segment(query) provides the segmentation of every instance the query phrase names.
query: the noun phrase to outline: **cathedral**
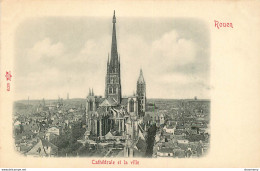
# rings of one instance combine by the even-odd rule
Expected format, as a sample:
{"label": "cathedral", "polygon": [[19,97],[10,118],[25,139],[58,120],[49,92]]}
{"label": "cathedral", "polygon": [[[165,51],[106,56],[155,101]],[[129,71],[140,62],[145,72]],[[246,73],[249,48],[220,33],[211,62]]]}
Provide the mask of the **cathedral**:
{"label": "cathedral", "polygon": [[88,135],[94,137],[101,139],[106,139],[108,135],[112,136],[119,137],[126,140],[125,154],[127,158],[127,156],[131,156],[131,148],[140,137],[144,139],[142,136],[143,129],[140,125],[145,114],[146,108],[146,85],[142,70],[140,70],[140,74],[137,80],[137,88],[136,93],[126,98],[122,97],[121,77],[120,58],[117,49],[116,27],[116,23],[115,10],[112,21],[113,26],[112,31],[112,41],[110,57],[108,54],[107,65],[107,70],[105,78],[105,94],[104,98],[95,95],[93,90],[89,89],[89,93],[87,97],[86,104],[86,119]]}

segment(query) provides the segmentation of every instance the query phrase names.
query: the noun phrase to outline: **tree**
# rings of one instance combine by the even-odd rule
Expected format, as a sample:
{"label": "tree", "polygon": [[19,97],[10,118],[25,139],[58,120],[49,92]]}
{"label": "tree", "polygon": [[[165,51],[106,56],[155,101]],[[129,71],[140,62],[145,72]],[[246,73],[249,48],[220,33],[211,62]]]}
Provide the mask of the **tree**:
{"label": "tree", "polygon": [[86,128],[82,128],[82,123],[80,122],[78,122],[73,125],[71,130],[69,130],[63,134],[52,140],[52,143],[58,147],[59,151],[59,156],[75,156],[79,153],[79,149],[82,148],[82,144],[76,141],[79,139],[83,136],[86,130],[84,129]]}
{"label": "tree", "polygon": [[148,130],[148,136],[146,140],[147,147],[146,152],[146,157],[152,157],[153,151],[153,149],[155,138],[156,133],[157,129],[156,124],[154,124],[150,126]]}

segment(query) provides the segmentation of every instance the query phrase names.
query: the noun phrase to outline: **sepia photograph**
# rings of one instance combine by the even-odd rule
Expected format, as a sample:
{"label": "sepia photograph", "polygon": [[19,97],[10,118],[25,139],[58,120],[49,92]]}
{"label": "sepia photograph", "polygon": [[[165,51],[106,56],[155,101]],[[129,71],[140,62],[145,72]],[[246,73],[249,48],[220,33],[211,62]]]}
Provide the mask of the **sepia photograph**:
{"label": "sepia photograph", "polygon": [[70,17],[66,18],[58,17],[32,18],[21,23],[17,29],[15,47],[15,59],[16,84],[15,95],[16,100],[13,104],[13,137],[15,141],[14,148],[21,154],[25,156],[46,157],[145,157],[156,158],[160,157],[179,158],[198,158],[206,155],[210,146],[210,87],[209,83],[210,57],[210,37],[207,24],[200,20],[187,18],[162,18],[158,17],[150,18],[120,17],[120,11],[113,10],[110,17],[99,18],[95,17]]}
{"label": "sepia photograph", "polygon": [[64,0],[47,1],[37,0],[9,0],[0,2],[0,155],[0,171],[24,171],[35,168],[75,169],[98,168],[112,169],[117,168],[169,168],[174,169],[235,168],[246,171],[258,171],[260,164],[260,148],[259,144],[260,118],[260,76],[260,47],[259,0],[247,1],[181,1],[169,0],[165,1],[151,0],[142,1]]}

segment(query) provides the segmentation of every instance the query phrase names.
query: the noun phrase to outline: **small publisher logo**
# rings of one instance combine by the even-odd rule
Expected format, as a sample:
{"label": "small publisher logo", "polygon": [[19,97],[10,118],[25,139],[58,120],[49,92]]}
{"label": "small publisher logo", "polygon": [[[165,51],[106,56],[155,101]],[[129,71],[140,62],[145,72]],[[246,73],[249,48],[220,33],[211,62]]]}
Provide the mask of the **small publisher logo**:
{"label": "small publisher logo", "polygon": [[7,80],[8,82],[8,80],[11,81],[11,76],[12,78],[11,71],[8,72],[7,71],[5,76]]}
{"label": "small publisher logo", "polygon": [[10,91],[10,83],[7,83],[7,91]]}
{"label": "small publisher logo", "polygon": [[[7,72],[9,71],[6,71],[6,76],[5,74],[6,80],[7,81],[11,81],[12,75],[11,76],[11,71]],[[10,91],[10,86],[11,86],[9,82],[7,82],[7,91]]]}

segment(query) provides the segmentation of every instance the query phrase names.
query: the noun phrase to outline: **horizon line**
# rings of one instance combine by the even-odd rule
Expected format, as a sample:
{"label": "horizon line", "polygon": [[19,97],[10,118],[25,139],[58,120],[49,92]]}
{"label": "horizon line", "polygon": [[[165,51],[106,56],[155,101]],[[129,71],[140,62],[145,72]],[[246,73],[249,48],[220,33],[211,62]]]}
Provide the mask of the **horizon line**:
{"label": "horizon line", "polygon": [[[146,98],[148,99],[152,99],[167,100],[211,100],[211,98],[200,98],[194,99],[196,98]],[[59,100],[58,98],[54,99],[48,99],[43,98],[39,99],[29,99],[29,101],[40,101],[44,99],[45,100]],[[86,100],[86,98],[79,98],[81,97],[77,98],[78,97],[74,98],[68,98],[70,99],[65,98],[61,98],[59,99],[66,100],[73,100],[77,99]],[[28,101],[28,99],[22,99],[18,100],[14,100],[14,102],[21,101]],[[127,97],[121,97],[124,98],[129,98]],[[106,98],[102,96],[101,98]],[[99,97],[101,96],[96,96]]]}

